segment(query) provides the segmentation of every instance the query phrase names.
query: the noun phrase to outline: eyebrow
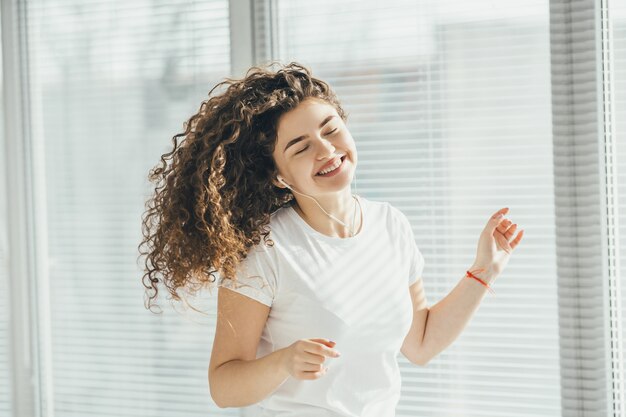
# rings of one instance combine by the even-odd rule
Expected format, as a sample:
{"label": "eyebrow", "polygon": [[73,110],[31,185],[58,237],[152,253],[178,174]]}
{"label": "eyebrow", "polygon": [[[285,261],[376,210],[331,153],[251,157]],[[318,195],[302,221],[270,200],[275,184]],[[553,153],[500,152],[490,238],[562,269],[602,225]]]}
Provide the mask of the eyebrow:
{"label": "eyebrow", "polygon": [[[288,148],[305,139],[309,137],[309,136],[310,135],[307,134],[300,136],[289,141],[284,149],[283,153],[285,153]],[[329,121],[334,117],[336,117],[336,115],[329,115],[320,123],[319,127],[320,129]]]}

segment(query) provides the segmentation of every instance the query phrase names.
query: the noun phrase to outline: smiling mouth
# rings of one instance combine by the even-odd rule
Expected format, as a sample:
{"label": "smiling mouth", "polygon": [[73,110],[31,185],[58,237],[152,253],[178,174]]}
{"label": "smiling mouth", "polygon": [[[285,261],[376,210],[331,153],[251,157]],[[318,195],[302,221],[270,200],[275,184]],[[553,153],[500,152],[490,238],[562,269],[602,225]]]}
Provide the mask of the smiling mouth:
{"label": "smiling mouth", "polygon": [[[347,156],[345,153],[340,159],[340,164],[332,171],[329,172],[333,172],[338,169],[339,169],[345,160],[345,159]],[[328,171],[327,173],[323,174],[316,173],[315,176],[323,176],[329,173]]]}

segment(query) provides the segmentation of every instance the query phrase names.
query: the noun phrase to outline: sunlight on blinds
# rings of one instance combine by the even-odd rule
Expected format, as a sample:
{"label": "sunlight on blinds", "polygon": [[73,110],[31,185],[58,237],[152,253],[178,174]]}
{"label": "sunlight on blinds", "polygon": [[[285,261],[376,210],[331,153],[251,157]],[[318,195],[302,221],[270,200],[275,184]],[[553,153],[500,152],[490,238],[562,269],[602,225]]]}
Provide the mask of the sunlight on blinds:
{"label": "sunlight on blinds", "polygon": [[171,137],[183,129],[182,123],[197,110],[212,86],[230,73],[228,1],[127,1],[87,2],[76,0],[28,1],[27,24],[34,141],[45,146],[47,193],[44,197],[48,227],[52,377],[52,398],[55,417],[112,416],[182,416],[237,415],[237,410],[218,410],[209,397],[207,372],[215,317],[192,318],[173,312],[164,298],[159,299],[165,315],[156,316],[144,309],[140,269],[137,264],[142,207],[151,190],[147,178],[148,172],[171,147]]}

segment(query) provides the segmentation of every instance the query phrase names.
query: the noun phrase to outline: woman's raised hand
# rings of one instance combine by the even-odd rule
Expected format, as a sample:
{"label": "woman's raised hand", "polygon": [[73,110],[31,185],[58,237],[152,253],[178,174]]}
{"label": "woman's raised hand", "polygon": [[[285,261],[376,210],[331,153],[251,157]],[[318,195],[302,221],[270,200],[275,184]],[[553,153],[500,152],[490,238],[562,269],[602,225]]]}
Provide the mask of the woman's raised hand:
{"label": "woman's raised hand", "polygon": [[504,269],[507,264],[512,253],[521,241],[524,231],[520,230],[514,239],[513,237],[518,225],[510,220],[503,217],[509,212],[509,208],[504,208],[497,211],[489,220],[480,236],[478,244],[476,259],[470,273],[474,269],[489,281],[493,281]]}
{"label": "woman's raised hand", "polygon": [[327,357],[335,358],[340,356],[340,353],[334,349],[335,343],[327,339],[319,339],[302,339],[298,340],[289,346],[283,349],[283,358],[282,365],[293,378],[304,380],[312,380],[317,379],[326,374],[327,368],[323,365]]}

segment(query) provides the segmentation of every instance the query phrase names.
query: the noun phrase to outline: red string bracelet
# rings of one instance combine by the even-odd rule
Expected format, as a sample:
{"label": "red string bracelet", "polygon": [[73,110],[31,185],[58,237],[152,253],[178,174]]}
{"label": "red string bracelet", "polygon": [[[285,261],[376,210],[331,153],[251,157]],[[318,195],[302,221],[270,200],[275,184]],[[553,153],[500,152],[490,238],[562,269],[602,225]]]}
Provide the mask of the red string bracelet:
{"label": "red string bracelet", "polygon": [[493,290],[486,282],[472,274],[470,271],[466,271],[466,277],[475,279],[476,280],[488,289],[491,294],[495,295],[495,293]]}

